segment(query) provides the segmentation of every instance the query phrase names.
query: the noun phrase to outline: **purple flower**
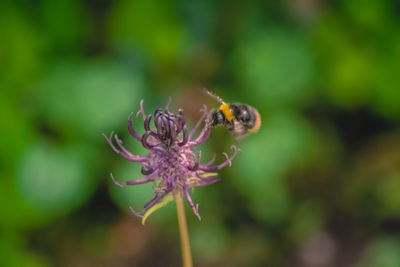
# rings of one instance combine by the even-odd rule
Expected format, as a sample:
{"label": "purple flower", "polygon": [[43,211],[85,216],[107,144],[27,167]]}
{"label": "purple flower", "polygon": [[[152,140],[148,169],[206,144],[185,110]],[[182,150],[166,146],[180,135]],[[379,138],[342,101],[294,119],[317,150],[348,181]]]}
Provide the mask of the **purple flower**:
{"label": "purple flower", "polygon": [[[155,182],[154,193],[154,198],[146,204],[140,212],[137,212],[130,206],[131,211],[136,215],[143,218],[143,214],[160,202],[168,195],[183,194],[196,216],[201,219],[198,210],[198,204],[195,206],[189,193],[189,189],[200,186],[204,186],[215,183],[219,180],[218,173],[213,173],[228,165],[231,166],[231,161],[235,156],[238,150],[236,146],[232,146],[233,154],[229,157],[225,152],[226,161],[218,165],[213,165],[215,158],[215,154],[210,162],[204,164],[200,164],[201,152],[196,155],[193,148],[205,142],[208,138],[211,132],[210,121],[212,110],[209,113],[205,104],[202,110],[203,114],[201,118],[197,123],[192,131],[188,132],[187,126],[184,118],[183,109],[179,109],[177,114],[172,113],[168,108],[168,103],[165,110],[158,108],[154,113],[154,131],[150,126],[152,115],[146,115],[143,109],[143,99],[140,103],[140,109],[137,113],[137,118],[140,114],[144,121],[144,126],[145,132],[141,137],[134,129],[132,123],[133,112],[129,117],[128,126],[129,133],[136,139],[150,152],[145,156],[139,156],[131,154],[123,145],[123,143],[116,134],[111,133],[110,137],[104,136],[114,151],[129,161],[140,163],[142,165],[141,172],[145,177],[136,180],[132,180],[124,182],[119,182],[115,180],[112,174],[110,174],[112,179],[115,184],[121,187],[128,185],[136,185],[151,182]],[[194,137],[203,121],[205,125],[198,136]],[[113,143],[113,136],[117,146]]]}

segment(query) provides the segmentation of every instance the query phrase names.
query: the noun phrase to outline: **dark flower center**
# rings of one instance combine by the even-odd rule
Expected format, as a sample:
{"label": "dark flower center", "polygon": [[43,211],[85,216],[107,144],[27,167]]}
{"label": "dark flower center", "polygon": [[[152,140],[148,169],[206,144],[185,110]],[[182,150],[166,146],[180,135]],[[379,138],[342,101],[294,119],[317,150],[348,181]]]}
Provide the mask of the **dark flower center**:
{"label": "dark flower center", "polygon": [[[154,112],[154,124],[157,130],[157,132],[151,135],[160,141],[159,142],[163,144],[167,147],[169,147],[177,141],[181,142],[180,145],[184,144],[180,141],[184,141],[186,134],[186,129],[185,122],[183,114],[183,110],[180,109],[178,114],[171,113],[169,110],[165,110],[165,111],[159,108]],[[181,131],[183,136],[179,137]]]}

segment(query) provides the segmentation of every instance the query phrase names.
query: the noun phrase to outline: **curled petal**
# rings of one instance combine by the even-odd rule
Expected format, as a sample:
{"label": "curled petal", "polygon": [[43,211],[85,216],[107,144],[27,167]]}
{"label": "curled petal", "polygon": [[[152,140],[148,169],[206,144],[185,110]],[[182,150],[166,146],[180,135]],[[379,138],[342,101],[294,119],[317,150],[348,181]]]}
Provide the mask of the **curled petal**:
{"label": "curled petal", "polygon": [[140,102],[140,108],[136,115],[137,118],[141,113],[143,120],[147,119],[146,118],[146,115],[143,108],[143,98]]}
{"label": "curled petal", "polygon": [[137,216],[138,217],[142,218],[145,216],[141,215],[147,210],[143,210],[139,212],[135,211],[133,207],[131,205],[129,208],[133,214]]}
{"label": "curled petal", "polygon": [[193,146],[197,146],[205,142],[208,138],[211,132],[211,127],[207,124],[203,129],[202,131],[198,137],[195,141],[190,142],[190,146],[193,147]]}
{"label": "curled petal", "polygon": [[180,133],[183,129],[183,128],[186,124],[185,117],[184,119],[183,109],[179,109],[179,113],[176,117],[176,122],[177,126],[176,129],[176,133]]}
{"label": "curled petal", "polygon": [[141,169],[141,173],[144,175],[148,175],[153,173],[155,171],[150,167],[149,167],[142,165]]}
{"label": "curled petal", "polygon": [[118,146],[125,154],[129,156],[134,156],[122,145],[123,143],[121,139],[120,140],[117,134],[115,134],[114,136],[114,140],[115,139]]}
{"label": "curled petal", "polygon": [[103,135],[111,147],[115,152],[123,157],[128,160],[134,162],[142,162],[147,160],[147,157],[135,156],[128,152],[122,145],[122,141],[117,138],[116,138],[118,146],[124,151],[121,151],[115,147],[112,141],[113,133],[113,131],[110,136],[111,137],[107,137],[104,133]]}
{"label": "curled petal", "polygon": [[[144,123],[144,127],[146,131],[150,132],[150,135],[155,138],[158,138],[158,135],[154,132],[152,131],[150,127],[150,123],[152,116],[150,113],[146,118]],[[152,141],[151,143],[150,141],[151,145],[155,145]]]}
{"label": "curled petal", "polygon": [[214,109],[211,109],[205,121],[205,125],[201,132],[195,141],[191,142],[190,145],[191,147],[196,146],[201,144],[205,142],[208,138],[211,132],[211,125],[210,120]]}
{"label": "curled petal", "polygon": [[216,158],[216,154],[214,152],[212,159],[208,162],[202,165],[204,165],[208,166],[214,163]]}
{"label": "curled petal", "polygon": [[147,139],[151,134],[151,131],[146,131],[144,135],[142,137],[142,141],[141,139],[142,144],[146,149],[150,149],[156,145],[150,143]]}
{"label": "curled petal", "polygon": [[230,168],[232,165],[231,160],[226,152],[221,153],[226,157],[226,163],[227,161]]}
{"label": "curled petal", "polygon": [[171,96],[169,96],[166,104],[165,109],[167,111],[169,111],[169,106],[171,102],[172,99]]}
{"label": "curled petal", "polygon": [[207,106],[205,105],[203,105],[203,109],[200,111],[203,111],[203,114],[196,124],[195,126],[190,133],[188,137],[189,140],[193,140],[192,139],[194,135],[197,131],[201,124],[205,119],[206,118],[208,113],[207,110]]}
{"label": "curled petal", "polygon": [[161,135],[161,134],[163,130],[163,123],[161,117],[156,115],[155,118],[154,122],[157,129],[157,134],[160,135]]}
{"label": "curled petal", "polygon": [[150,127],[150,123],[152,116],[150,113],[145,119],[144,123],[144,127],[146,131],[151,131]]}
{"label": "curled petal", "polygon": [[115,184],[121,187],[125,186],[126,185],[135,185],[147,183],[153,181],[155,175],[153,174],[150,175],[140,179],[132,180],[124,182],[120,182],[116,181],[112,174],[113,173],[110,173],[110,177],[111,177],[114,183]]}
{"label": "curled petal", "polygon": [[164,116],[161,117],[163,128],[165,132],[162,133],[162,135],[168,136],[170,132],[169,124],[167,118]]}
{"label": "curled petal", "polygon": [[155,119],[158,120],[158,119],[163,113],[162,109],[161,108],[157,108],[155,112],[154,113]]}
{"label": "curled petal", "polygon": [[218,182],[220,180],[218,174],[206,177],[201,177],[197,176],[201,179],[198,182],[190,186],[190,187],[194,187],[205,186]]}
{"label": "curled petal", "polygon": [[225,152],[224,154],[226,157],[227,158],[226,161],[220,164],[215,166],[205,165],[199,165],[199,169],[206,172],[211,172],[219,170],[223,168],[228,165],[231,166],[231,161],[236,155],[239,150],[236,146],[232,145],[231,148],[233,151],[233,152],[230,158]]}
{"label": "curled petal", "polygon": [[[114,137],[117,143],[117,144],[122,151],[128,156],[131,158],[137,157],[139,156],[135,156],[130,153],[122,144],[123,143],[122,140],[119,139],[117,134],[116,133]],[[142,157],[142,158],[146,158],[147,159],[146,157]]]}
{"label": "curled petal", "polygon": [[172,145],[175,141],[176,136],[175,125],[174,121],[170,120],[169,122],[170,136],[170,145]]}
{"label": "curled petal", "polygon": [[184,190],[184,192],[186,199],[188,202],[194,213],[198,218],[200,220],[201,220],[200,213],[199,215],[198,208],[198,203],[195,207],[194,204],[188,191],[188,187],[185,187]]}
{"label": "curled petal", "polygon": [[167,195],[170,191],[164,191],[166,192],[156,193],[156,194],[154,198],[145,205],[143,209],[139,212],[136,212],[131,206],[130,208],[131,212],[137,216],[143,218],[143,213],[144,213],[160,201],[163,197]]}
{"label": "curled petal", "polygon": [[163,207],[170,202],[174,200],[174,199],[171,193],[169,193],[153,206],[146,211],[143,215],[142,220],[142,224],[144,225],[148,217],[154,212],[159,209]]}
{"label": "curled petal", "polygon": [[132,122],[133,114],[132,112],[129,117],[128,124],[128,130],[131,135],[132,136],[139,141],[141,141],[141,136],[134,130]]}
{"label": "curled petal", "polygon": [[157,120],[155,124],[157,129],[157,138],[163,141],[165,141],[167,136],[169,135],[169,126],[167,118],[164,116],[158,116]]}
{"label": "curled petal", "polygon": [[170,192],[168,191],[163,192],[157,193],[155,197],[144,206],[144,209],[148,209],[154,205],[166,195]]}
{"label": "curled petal", "polygon": [[182,136],[182,141],[177,144],[182,147],[182,146],[186,145],[186,144],[188,141],[187,126],[185,125],[183,125]]}

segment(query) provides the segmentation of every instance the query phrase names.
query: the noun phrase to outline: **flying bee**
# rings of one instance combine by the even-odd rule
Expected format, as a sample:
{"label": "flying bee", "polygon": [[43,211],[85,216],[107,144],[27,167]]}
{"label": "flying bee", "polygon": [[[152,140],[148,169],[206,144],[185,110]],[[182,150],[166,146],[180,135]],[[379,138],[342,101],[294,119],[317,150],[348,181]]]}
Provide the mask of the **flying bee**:
{"label": "flying bee", "polygon": [[214,127],[219,126],[223,126],[227,128],[233,135],[237,139],[238,139],[244,136],[249,132],[257,132],[261,125],[261,118],[259,112],[253,107],[249,105],[241,103],[227,103],[223,101],[220,97],[204,89],[205,93],[218,101],[221,105],[217,111],[212,114],[211,126]]}

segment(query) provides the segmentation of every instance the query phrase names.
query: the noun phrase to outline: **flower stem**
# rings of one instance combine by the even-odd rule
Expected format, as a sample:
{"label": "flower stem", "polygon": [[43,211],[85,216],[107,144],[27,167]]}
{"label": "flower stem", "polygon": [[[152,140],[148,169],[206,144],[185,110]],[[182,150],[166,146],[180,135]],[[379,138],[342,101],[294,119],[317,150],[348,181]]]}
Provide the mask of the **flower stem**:
{"label": "flower stem", "polygon": [[193,265],[189,240],[188,231],[186,220],[185,212],[183,203],[181,193],[176,193],[175,195],[177,210],[179,226],[180,235],[181,243],[182,258],[183,262],[183,267],[192,267]]}

